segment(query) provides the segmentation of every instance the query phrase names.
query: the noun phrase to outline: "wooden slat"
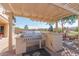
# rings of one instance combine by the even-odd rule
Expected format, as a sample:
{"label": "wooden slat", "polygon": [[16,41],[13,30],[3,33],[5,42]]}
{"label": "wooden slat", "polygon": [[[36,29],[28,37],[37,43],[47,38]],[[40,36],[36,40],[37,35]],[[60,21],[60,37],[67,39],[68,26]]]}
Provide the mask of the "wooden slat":
{"label": "wooden slat", "polygon": [[[38,19],[42,21],[50,21],[50,19],[52,16],[54,20],[57,20],[60,16],[62,18],[67,16],[70,15],[74,14],[74,13],[64,9],[64,8],[59,7],[53,4],[52,5],[48,4],[41,4],[43,3],[39,4],[41,3],[35,4],[31,3],[33,4],[29,3],[23,4],[18,3],[20,4],[15,3],[17,4],[2,4],[4,7],[5,8],[8,10],[12,11],[13,12],[15,16],[23,16],[24,18],[24,16],[35,19]],[[62,7],[64,5],[68,6],[68,4],[63,4]],[[44,18],[49,17],[49,19],[46,19]],[[43,16],[43,18],[42,18],[39,16]],[[76,14],[76,13],[75,12],[75,14]]]}

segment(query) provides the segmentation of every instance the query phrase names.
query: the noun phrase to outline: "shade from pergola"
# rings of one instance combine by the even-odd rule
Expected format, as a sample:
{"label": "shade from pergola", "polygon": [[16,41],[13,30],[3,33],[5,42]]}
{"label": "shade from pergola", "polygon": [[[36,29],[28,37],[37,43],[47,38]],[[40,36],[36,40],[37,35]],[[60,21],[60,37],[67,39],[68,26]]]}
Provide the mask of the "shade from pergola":
{"label": "shade from pergola", "polygon": [[68,3],[70,4],[66,3],[62,3],[64,4],[60,3],[59,4],[53,3],[50,4],[46,3],[11,3],[7,4],[8,3],[4,4],[0,4],[6,9],[7,14],[8,12],[12,12],[14,16],[21,16],[34,19],[35,20],[39,21],[43,21],[50,22],[51,17],[53,20],[54,21],[59,20],[57,19],[61,18],[71,15],[79,15],[79,7],[78,9],[79,4],[74,4]]}
{"label": "shade from pergola", "polygon": [[[70,4],[66,3],[61,4],[63,3],[56,4],[58,3],[50,3],[52,4],[46,3],[7,3],[9,4],[5,3],[5,4],[1,4],[2,6],[5,10],[4,9],[3,13],[9,15],[9,20],[8,18],[9,22],[8,27],[9,32],[8,30],[9,38],[9,40],[8,45],[9,43],[8,48],[9,46],[9,51],[12,51],[13,47],[12,46],[13,32],[13,26],[12,28],[13,23],[12,25],[12,20],[14,16],[20,16],[24,17],[31,18],[34,20],[38,21],[51,22],[51,20],[52,18],[52,21],[56,21],[56,31],[57,33],[58,25],[57,21],[59,18],[63,18],[71,15],[75,15],[79,16],[79,8],[79,4],[75,3],[77,4],[73,3],[74,4],[68,3]],[[78,18],[78,26],[79,28],[79,17]],[[78,28],[78,33],[79,33],[79,29]],[[78,34],[78,38],[79,40],[79,36]]]}

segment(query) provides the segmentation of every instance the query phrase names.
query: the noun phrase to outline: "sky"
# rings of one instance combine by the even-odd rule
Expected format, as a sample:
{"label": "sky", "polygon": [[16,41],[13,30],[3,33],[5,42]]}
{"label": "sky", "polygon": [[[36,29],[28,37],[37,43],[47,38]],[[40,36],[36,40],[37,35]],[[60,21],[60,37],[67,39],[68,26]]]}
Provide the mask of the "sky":
{"label": "sky", "polygon": [[[44,28],[49,28],[49,25],[45,22],[35,21],[29,18],[19,17],[17,15],[16,20],[16,27],[24,28],[25,25],[28,25],[29,29],[33,29]],[[66,27],[77,27],[78,22],[76,21],[73,25],[67,24],[63,25]],[[60,28],[61,26],[61,24],[57,24],[59,25]],[[55,23],[53,27],[55,28]]]}
{"label": "sky", "polygon": [[25,25],[28,25],[29,29],[36,28],[34,29],[43,28],[49,28],[49,25],[45,22],[36,21],[32,20],[29,18],[20,17],[16,17],[16,27],[24,28]]}

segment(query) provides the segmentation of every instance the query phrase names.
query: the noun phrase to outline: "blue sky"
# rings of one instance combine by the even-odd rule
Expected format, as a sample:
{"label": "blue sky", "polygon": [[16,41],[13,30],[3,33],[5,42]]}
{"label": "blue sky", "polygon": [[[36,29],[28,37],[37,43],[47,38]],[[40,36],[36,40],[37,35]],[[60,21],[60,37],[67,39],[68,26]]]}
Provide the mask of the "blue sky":
{"label": "blue sky", "polygon": [[[36,21],[32,20],[29,18],[20,17],[16,17],[16,27],[24,28],[25,24],[26,26],[27,24],[30,29],[34,28],[38,29],[36,28],[49,28],[49,25],[45,22]],[[76,23],[72,24],[74,25],[66,24],[63,26],[67,27],[73,27],[77,26],[78,22],[77,24],[77,20]],[[59,24],[59,27],[61,27],[61,24]],[[55,28],[55,25],[54,26]]]}
{"label": "blue sky", "polygon": [[16,17],[16,27],[24,28],[25,25],[28,25],[29,28],[49,28],[49,25],[45,22],[36,21],[32,20],[29,18],[20,17]]}

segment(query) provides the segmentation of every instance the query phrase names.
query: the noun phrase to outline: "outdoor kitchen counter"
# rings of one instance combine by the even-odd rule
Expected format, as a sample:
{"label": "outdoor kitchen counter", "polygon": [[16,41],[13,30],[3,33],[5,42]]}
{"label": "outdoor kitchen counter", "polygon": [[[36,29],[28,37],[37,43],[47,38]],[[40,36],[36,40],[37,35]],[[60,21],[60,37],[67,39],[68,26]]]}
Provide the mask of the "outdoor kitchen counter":
{"label": "outdoor kitchen counter", "polygon": [[[60,33],[47,32],[43,32],[42,35],[43,33],[42,38],[44,41],[45,39],[45,48],[49,49],[51,51],[56,52],[63,49],[62,39],[62,35],[58,34]],[[26,41],[24,41],[22,37],[18,37],[16,40],[16,54],[18,55],[26,52]]]}
{"label": "outdoor kitchen counter", "polygon": [[46,47],[49,51],[50,49],[50,52],[55,52],[59,51],[63,49],[63,44],[62,39],[63,41],[62,36],[62,34],[53,32],[47,32],[49,33],[45,33],[45,34],[47,37],[45,41],[45,49]]}

